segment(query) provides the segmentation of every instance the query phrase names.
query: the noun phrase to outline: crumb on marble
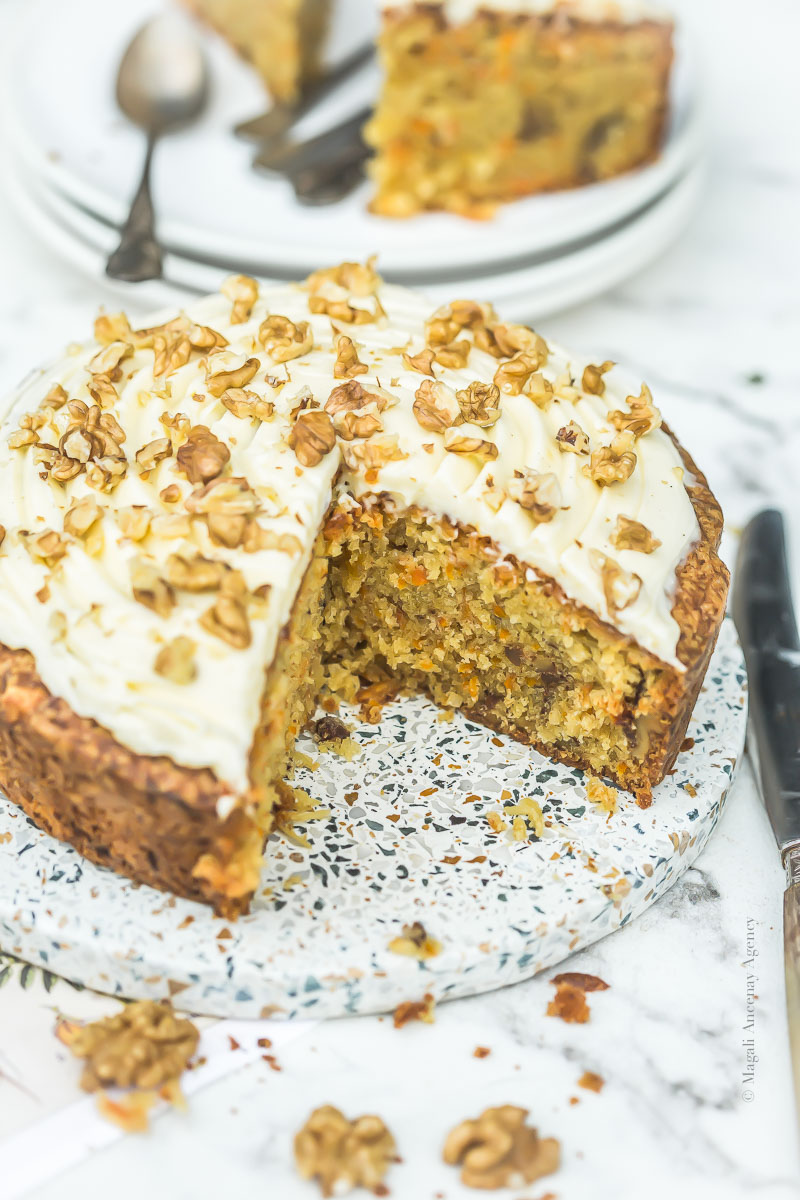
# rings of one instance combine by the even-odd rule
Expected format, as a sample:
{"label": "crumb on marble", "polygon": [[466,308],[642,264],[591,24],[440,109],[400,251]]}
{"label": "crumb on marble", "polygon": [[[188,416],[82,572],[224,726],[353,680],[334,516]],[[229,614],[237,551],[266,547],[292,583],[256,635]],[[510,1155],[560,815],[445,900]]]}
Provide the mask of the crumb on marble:
{"label": "crumb on marble", "polygon": [[425,993],[421,1001],[409,1001],[400,1003],[395,1010],[393,1019],[394,1027],[398,1029],[403,1027],[411,1021],[419,1021],[430,1024],[434,1023],[435,1000],[431,993]]}

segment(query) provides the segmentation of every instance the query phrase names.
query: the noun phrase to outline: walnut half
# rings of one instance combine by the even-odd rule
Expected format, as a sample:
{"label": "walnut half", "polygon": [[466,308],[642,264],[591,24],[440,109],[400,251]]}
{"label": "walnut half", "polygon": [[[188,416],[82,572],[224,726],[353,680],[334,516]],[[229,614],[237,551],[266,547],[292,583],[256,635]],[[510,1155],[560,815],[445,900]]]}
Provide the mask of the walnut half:
{"label": "walnut half", "polygon": [[129,1004],[119,1013],[84,1026],[61,1031],[60,1035],[75,1056],[87,1060],[81,1079],[81,1087],[88,1092],[109,1086],[155,1088],[178,1079],[196,1050],[199,1039],[198,1030],[189,1020],[177,1017],[169,1004],[151,1001],[137,1001]]}
{"label": "walnut half", "polygon": [[349,1121],[335,1106],[326,1105],[314,1110],[295,1137],[294,1148],[297,1169],[303,1179],[318,1181],[323,1197],[342,1196],[358,1187],[378,1189],[396,1155],[394,1138],[381,1119],[374,1115],[364,1115]]}
{"label": "walnut half", "polygon": [[560,1146],[555,1138],[540,1138],[536,1129],[524,1124],[529,1110],[513,1105],[504,1105],[486,1109],[478,1118],[464,1121],[453,1129],[447,1137],[443,1151],[444,1161],[449,1165],[461,1165],[461,1180],[466,1186],[487,1190],[523,1186],[557,1170],[560,1163]]}

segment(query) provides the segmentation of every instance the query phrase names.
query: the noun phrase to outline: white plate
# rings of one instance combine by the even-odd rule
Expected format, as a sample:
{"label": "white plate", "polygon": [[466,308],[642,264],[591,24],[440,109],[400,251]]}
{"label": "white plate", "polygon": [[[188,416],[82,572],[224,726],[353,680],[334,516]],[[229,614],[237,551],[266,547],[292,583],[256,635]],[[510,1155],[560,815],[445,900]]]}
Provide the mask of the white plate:
{"label": "white plate", "polygon": [[[386,1010],[429,992],[438,1000],[483,992],[529,977],[632,920],[669,889],[696,858],[716,824],[743,747],[746,719],[746,672],[731,621],[725,624],[688,732],[694,740],[644,811],[623,794],[613,816],[587,802],[583,773],[553,764],[532,750],[459,717],[444,723],[430,701],[409,697],[385,708],[380,725],[356,726],[361,752],[351,763],[300,742],[319,767],[299,770],[297,780],[331,815],[306,825],[310,848],[302,851],[277,835],[270,840],[260,890],[251,914],[234,923],[218,920],[203,906],[140,887],[81,858],[77,852],[40,832],[24,814],[0,796],[0,947],[95,990],[133,997],[171,997],[180,1009],[223,1016],[330,1016]],[[546,823],[542,840],[514,841],[509,830],[493,833],[486,816],[504,811],[503,793],[510,805],[527,795],[541,803]],[[389,951],[389,941],[415,920],[442,944],[441,953],[422,963]]]}
{"label": "white plate", "polygon": [[[662,253],[684,228],[695,206],[705,173],[696,166],[659,200],[615,232],[568,254],[527,267],[455,283],[425,283],[424,290],[435,303],[452,299],[456,291],[467,291],[494,304],[506,319],[534,321],[567,306],[583,302],[624,280]],[[44,185],[19,166],[5,174],[5,188],[14,207],[36,237],[83,274],[114,289],[126,303],[138,308],[184,302],[188,294],[216,291],[228,271],[174,254],[168,255],[165,262],[166,281],[133,285],[112,283],[104,275],[105,258],[116,243],[117,232]],[[335,257],[329,250],[323,263]]]}
{"label": "white plate", "polygon": [[[560,247],[621,221],[664,192],[699,154],[701,123],[695,83],[685,52],[679,55],[673,90],[673,116],[663,154],[655,164],[618,179],[567,192],[526,198],[501,208],[491,222],[473,222],[447,214],[426,214],[405,222],[379,218],[366,212],[369,184],[335,207],[314,210],[298,206],[286,182],[256,175],[249,166],[253,148],[231,135],[233,123],[264,108],[263,92],[254,75],[218,38],[208,35],[215,80],[214,98],[202,121],[161,147],[155,162],[155,193],[164,245],[195,257],[233,262],[255,274],[302,275],[334,257],[362,258],[379,251],[385,275],[398,281],[422,282],[432,275],[472,271]],[[143,137],[117,112],[113,97],[114,75],[121,51],[132,31],[158,6],[157,0],[129,0],[123,5],[100,0],[31,0],[16,51],[12,53],[6,73],[8,137],[28,166],[52,186],[108,222],[120,224],[137,181],[143,152]],[[362,37],[365,0],[339,0],[339,37]],[[355,108],[375,89],[369,71],[356,77],[337,105]],[[334,112],[330,105],[310,119],[312,125]]]}

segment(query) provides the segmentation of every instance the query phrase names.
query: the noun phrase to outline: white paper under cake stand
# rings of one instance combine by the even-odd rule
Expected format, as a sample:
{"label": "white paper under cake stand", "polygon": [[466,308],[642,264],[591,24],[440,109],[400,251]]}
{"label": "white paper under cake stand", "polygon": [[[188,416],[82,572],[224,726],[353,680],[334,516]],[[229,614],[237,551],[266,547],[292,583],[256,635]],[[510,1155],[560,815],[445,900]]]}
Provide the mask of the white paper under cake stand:
{"label": "white paper under cake stand", "polygon": [[[653,806],[644,811],[625,795],[613,817],[587,801],[583,775],[463,719],[442,720],[440,711],[425,699],[403,699],[386,708],[379,726],[357,725],[354,734],[363,750],[351,761],[301,745],[318,766],[300,770],[296,779],[331,815],[304,827],[312,847],[302,851],[278,835],[271,839],[253,913],[233,923],[215,918],[206,907],[138,886],[83,859],[77,852],[40,832],[21,811],[0,796],[0,947],[98,991],[129,997],[169,997],[183,1010],[222,1016],[328,1017],[385,1010],[429,992],[438,1000],[484,992],[528,977],[631,921],[666,892],[699,855],[719,817],[745,742],[746,674],[733,626],[726,622],[688,732],[694,744],[679,756],[675,770],[656,790]],[[493,834],[486,817],[525,796],[539,800],[547,823],[541,841],[516,842],[509,831]],[[389,951],[387,944],[414,920],[442,943],[441,953],[423,963]]]}

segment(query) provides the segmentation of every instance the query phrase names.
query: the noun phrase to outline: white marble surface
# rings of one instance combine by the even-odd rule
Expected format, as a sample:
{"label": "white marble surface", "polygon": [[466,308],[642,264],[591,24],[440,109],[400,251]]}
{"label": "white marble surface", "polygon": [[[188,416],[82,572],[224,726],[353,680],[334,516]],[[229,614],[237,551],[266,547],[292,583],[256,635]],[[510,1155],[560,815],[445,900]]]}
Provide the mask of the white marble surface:
{"label": "white marble surface", "polygon": [[[638,1196],[772,1200],[798,1195],[800,1172],[787,1050],[780,928],[782,878],[772,837],[745,764],[718,831],[694,870],[638,922],[570,961],[569,968],[597,973],[612,986],[591,998],[592,1018],[582,1027],[543,1016],[552,989],[545,979],[440,1008],[435,1025],[393,1030],[391,1022],[369,1018],[321,1024],[280,1051],[280,1074],[261,1064],[238,1071],[194,1096],[189,1114],[160,1116],[148,1136],[124,1138],[33,1193],[42,1200],[114,1194],[118,1200],[234,1194],[310,1200],[317,1189],[298,1183],[290,1167],[290,1137],[314,1105],[332,1101],[349,1113],[377,1110],[395,1132],[403,1159],[387,1180],[397,1200],[455,1199],[469,1194],[438,1160],[443,1135],[454,1123],[492,1103],[524,1103],[543,1133],[561,1138],[565,1163],[559,1174],[513,1195],[535,1200],[552,1190],[560,1200],[631,1200]],[[683,8],[704,49],[712,116],[711,177],[702,206],[681,242],[648,271],[594,304],[553,316],[547,327],[560,341],[627,363],[648,379],[668,420],[702,464],[727,513],[727,559],[735,557],[736,532],[755,509],[773,502],[796,516],[800,418],[800,145],[796,123],[800,103],[796,51],[800,38],[800,9],[795,0],[685,1]],[[0,200],[0,390],[6,390],[38,357],[85,331],[103,291],[72,276],[31,241]],[[9,1028],[7,992],[0,990],[0,1065],[40,1028]],[[745,1080],[747,975],[755,973],[755,1079]],[[26,1102],[0,1069],[0,1137]],[[600,1096],[576,1088],[577,1079],[587,1067],[608,1080]],[[796,592],[800,597],[800,520],[793,529]],[[0,0],[0,28],[14,14],[11,0]],[[749,930],[759,954],[747,966]],[[481,1061],[471,1056],[479,1043],[493,1052]]]}

